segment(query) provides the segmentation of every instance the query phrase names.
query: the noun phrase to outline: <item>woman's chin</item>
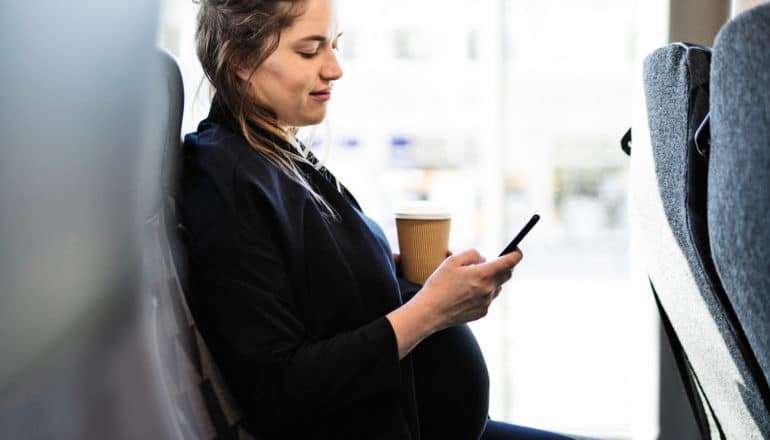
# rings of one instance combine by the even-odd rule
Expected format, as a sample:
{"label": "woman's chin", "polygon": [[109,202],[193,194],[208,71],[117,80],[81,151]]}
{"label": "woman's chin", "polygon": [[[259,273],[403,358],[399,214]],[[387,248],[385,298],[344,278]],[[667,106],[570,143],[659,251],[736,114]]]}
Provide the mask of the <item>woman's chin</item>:
{"label": "woman's chin", "polygon": [[317,125],[324,121],[325,117],[325,111],[322,115],[310,117],[303,119],[302,123],[297,125],[297,126],[301,127],[306,126],[310,126]]}

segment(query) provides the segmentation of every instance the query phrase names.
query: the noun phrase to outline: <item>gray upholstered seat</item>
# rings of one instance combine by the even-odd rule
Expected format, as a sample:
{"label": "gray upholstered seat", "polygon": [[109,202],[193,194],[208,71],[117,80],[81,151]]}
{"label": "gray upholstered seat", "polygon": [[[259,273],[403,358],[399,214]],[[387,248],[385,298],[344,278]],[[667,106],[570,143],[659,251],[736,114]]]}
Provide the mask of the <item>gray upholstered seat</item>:
{"label": "gray upholstered seat", "polygon": [[[652,150],[635,147],[633,158],[645,188],[636,190],[635,210],[643,228],[648,273],[671,341],[679,356],[679,365],[704,438],[770,438],[770,420],[767,385],[770,276],[769,232],[770,112],[770,6],[763,6],[740,16],[722,29],[712,54],[708,48],[675,43],[655,51],[645,61],[645,86]],[[711,148],[695,140],[695,134],[711,107]]]}
{"label": "gray upholstered seat", "polygon": [[187,305],[183,289],[185,260],[184,249],[177,230],[174,200],[176,170],[180,152],[180,132],[183,104],[183,91],[181,74],[173,56],[159,50],[158,54],[164,71],[165,82],[161,84],[157,103],[164,136],[163,173],[155,178],[157,199],[150,204],[153,208],[145,226],[144,253],[145,293],[152,299],[155,306],[152,320],[155,325],[156,347],[161,366],[160,386],[165,394],[172,415],[171,422],[179,439],[248,439],[252,437],[239,425],[240,414],[197,328]]}
{"label": "gray upholstered seat", "polygon": [[711,122],[711,154],[708,188],[708,220],[711,249],[717,271],[766,381],[770,381],[770,191],[770,64],[770,3],[755,8],[732,21],[722,29],[715,43],[712,71]]}
{"label": "gray upholstered seat", "polygon": [[5,3],[0,19],[4,32],[15,37],[0,39],[0,93],[4,109],[0,118],[0,189],[0,385],[0,439],[161,439],[170,436],[169,414],[157,385],[159,365],[152,353],[145,298],[140,294],[141,222],[135,205],[144,195],[137,184],[140,156],[160,158],[160,150],[145,117],[150,100],[147,85],[158,80],[154,54],[157,2],[150,0],[116,0],[104,3],[87,2]]}

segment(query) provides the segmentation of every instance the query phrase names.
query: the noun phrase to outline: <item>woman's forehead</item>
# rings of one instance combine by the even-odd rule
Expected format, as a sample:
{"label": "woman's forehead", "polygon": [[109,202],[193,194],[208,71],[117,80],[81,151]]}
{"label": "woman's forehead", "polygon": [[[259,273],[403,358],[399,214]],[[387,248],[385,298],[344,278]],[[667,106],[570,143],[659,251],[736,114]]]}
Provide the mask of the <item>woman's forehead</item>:
{"label": "woman's forehead", "polygon": [[290,27],[285,30],[285,36],[292,40],[299,40],[313,36],[322,36],[331,41],[336,37],[339,31],[338,17],[336,11],[335,0],[307,0],[304,4],[304,9],[301,14]]}

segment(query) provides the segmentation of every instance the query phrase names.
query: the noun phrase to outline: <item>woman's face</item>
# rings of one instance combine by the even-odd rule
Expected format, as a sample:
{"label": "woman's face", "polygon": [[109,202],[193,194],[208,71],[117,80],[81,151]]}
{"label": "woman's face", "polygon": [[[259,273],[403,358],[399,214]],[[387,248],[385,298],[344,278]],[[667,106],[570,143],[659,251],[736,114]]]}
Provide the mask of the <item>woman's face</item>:
{"label": "woman's face", "polygon": [[278,48],[259,66],[249,80],[252,68],[240,68],[237,73],[240,79],[250,81],[250,89],[253,97],[276,114],[280,125],[284,127],[316,125],[325,119],[327,102],[331,99],[332,82],[342,77],[342,71],[336,59],[336,50],[339,36],[333,0],[306,0],[304,13],[294,21],[292,26],[282,31]]}

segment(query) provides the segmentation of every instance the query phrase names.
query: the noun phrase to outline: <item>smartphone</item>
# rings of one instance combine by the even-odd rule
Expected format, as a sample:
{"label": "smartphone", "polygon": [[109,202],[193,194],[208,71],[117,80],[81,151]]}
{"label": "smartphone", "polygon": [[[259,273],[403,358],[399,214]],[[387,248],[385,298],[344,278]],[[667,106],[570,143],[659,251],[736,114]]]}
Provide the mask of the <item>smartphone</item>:
{"label": "smartphone", "polygon": [[509,253],[514,251],[518,246],[519,244],[535,225],[539,221],[540,217],[538,214],[534,214],[530,219],[513,239],[505,248],[499,255],[502,256]]}

